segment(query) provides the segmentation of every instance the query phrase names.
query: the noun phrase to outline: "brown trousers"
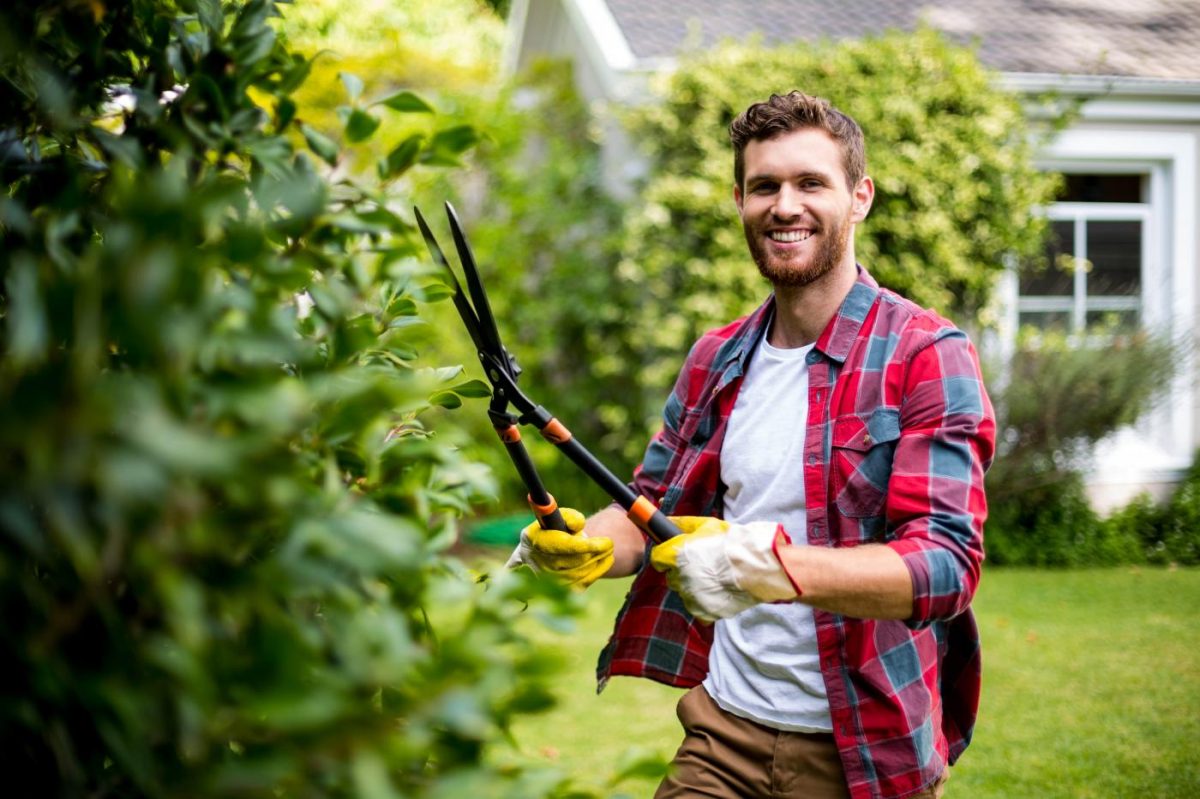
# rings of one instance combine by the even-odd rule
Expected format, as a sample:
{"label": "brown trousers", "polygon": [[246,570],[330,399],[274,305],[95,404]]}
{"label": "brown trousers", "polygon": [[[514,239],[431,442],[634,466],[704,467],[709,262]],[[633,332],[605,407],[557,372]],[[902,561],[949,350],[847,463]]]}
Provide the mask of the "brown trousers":
{"label": "brown trousers", "polygon": [[[654,799],[679,799],[685,797],[712,797],[716,799],[749,799],[756,797],[775,799],[848,799],[849,795],[841,763],[832,734],[778,731],[728,713],[720,708],[700,685],[686,692],[677,705],[677,714],[686,735],[674,758],[672,772],[658,788]],[[935,785],[911,799],[941,799],[947,774]]]}

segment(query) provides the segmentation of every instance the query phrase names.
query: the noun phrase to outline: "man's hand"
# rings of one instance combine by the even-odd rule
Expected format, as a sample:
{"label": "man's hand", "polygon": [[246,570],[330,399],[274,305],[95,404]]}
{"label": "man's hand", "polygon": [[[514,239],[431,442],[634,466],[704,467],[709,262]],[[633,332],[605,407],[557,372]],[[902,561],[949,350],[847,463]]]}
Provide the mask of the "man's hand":
{"label": "man's hand", "polygon": [[801,593],[784,569],[777,553],[778,547],[792,543],[782,526],[767,521],[732,525],[720,520],[694,517],[672,517],[684,533],[653,548],[651,552],[651,563],[658,571],[666,573],[668,585],[682,597],[687,608],[696,617],[706,621],[728,618],[758,603],[793,600]]}
{"label": "man's hand", "polygon": [[569,508],[559,508],[570,532],[542,529],[536,521],[522,530],[519,543],[506,564],[509,569],[526,564],[535,571],[553,573],[573,587],[584,589],[608,572],[614,561],[614,542],[606,537],[588,537],[583,532],[586,518],[579,512]]}

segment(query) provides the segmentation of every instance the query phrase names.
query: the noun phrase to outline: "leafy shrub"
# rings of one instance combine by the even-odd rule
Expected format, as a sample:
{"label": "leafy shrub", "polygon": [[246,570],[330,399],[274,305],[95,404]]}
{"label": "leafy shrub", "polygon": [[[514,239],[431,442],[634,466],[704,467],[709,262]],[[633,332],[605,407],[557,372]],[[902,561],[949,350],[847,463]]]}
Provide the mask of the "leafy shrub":
{"label": "leafy shrub", "polygon": [[1117,335],[1098,329],[1086,337],[1070,337],[1061,333],[1025,330],[1019,338],[1017,346],[1000,379],[991,381],[1002,388],[993,392],[999,423],[998,455],[986,479],[991,516],[987,528],[988,553],[995,562],[1035,565],[1097,565],[1141,561],[1139,537],[1153,512],[1145,499],[1104,522],[1089,507],[1081,478],[1096,443],[1123,425],[1132,424],[1149,408],[1169,384],[1179,348],[1167,340],[1144,333]]}
{"label": "leafy shrub", "polygon": [[1164,508],[1158,524],[1144,526],[1142,539],[1146,547],[1146,559],[1153,563],[1176,563],[1182,565],[1200,565],[1200,456],[1198,456]]}
{"label": "leafy shrub", "polygon": [[549,796],[569,791],[565,779],[488,766],[483,755],[516,715],[548,705],[544,677],[554,664],[511,626],[528,601],[550,600],[556,613],[575,605],[560,589],[503,573],[483,583],[447,551],[455,537],[454,517],[490,485],[488,475],[434,434],[444,407],[479,389],[451,369],[423,367],[417,353],[429,340],[416,312],[447,292],[419,261],[401,180],[413,165],[451,161],[471,138],[436,135],[382,159],[377,180],[347,177],[343,140],[368,141],[385,113],[417,106],[407,96],[370,104],[350,81],[343,129],[335,139],[308,125],[292,95],[312,66],[277,35],[275,1],[141,0],[129,3],[21,2],[0,10],[0,230],[0,610],[6,622],[0,637],[0,760],[15,794],[69,796]]}

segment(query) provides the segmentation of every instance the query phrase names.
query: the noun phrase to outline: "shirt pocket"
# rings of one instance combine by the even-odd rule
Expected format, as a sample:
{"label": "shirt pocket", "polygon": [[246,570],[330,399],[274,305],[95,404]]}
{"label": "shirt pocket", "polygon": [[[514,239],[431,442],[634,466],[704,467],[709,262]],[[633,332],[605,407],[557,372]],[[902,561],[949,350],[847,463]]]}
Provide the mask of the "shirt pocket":
{"label": "shirt pocket", "polygon": [[831,456],[832,490],[838,511],[844,516],[854,518],[865,518],[883,515],[896,445],[900,436],[899,410],[890,408],[879,408],[868,415],[850,414],[834,418],[831,440],[832,450]]}

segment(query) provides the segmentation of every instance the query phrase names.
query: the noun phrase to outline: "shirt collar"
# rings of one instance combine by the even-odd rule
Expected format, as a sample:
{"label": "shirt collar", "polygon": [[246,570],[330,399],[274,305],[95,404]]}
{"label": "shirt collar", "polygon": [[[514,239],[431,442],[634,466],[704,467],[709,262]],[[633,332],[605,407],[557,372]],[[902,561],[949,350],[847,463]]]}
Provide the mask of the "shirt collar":
{"label": "shirt collar", "polygon": [[[857,278],[838,310],[818,338],[814,349],[843,364],[880,292],[879,285],[861,265],[857,265]],[[726,373],[726,380],[744,373],[750,356],[770,326],[775,314],[775,296],[773,292],[760,307],[742,321],[725,346],[724,356],[716,361],[727,367],[736,363],[736,370]]]}
{"label": "shirt collar", "polygon": [[844,362],[880,292],[879,285],[862,266],[857,265],[857,278],[835,315],[818,338],[815,349],[823,353],[830,358],[840,363]]}

